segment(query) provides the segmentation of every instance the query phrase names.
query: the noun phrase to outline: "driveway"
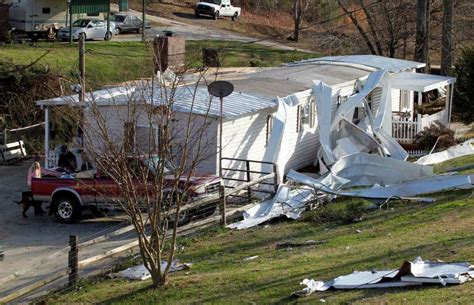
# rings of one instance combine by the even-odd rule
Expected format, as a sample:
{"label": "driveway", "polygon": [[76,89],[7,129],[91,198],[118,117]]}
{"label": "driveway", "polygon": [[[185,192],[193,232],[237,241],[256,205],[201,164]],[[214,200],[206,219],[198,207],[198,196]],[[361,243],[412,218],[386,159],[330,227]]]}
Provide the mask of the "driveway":
{"label": "driveway", "polygon": [[[4,261],[0,261],[0,296],[31,281],[67,266],[67,254],[59,256],[54,259],[44,259],[48,256],[68,246],[69,235],[79,235],[79,241],[93,238],[115,229],[122,225],[115,222],[87,222],[69,225],[58,223],[53,216],[34,216],[33,207],[28,212],[28,218],[23,218],[21,214],[21,208],[12,201],[21,199],[21,191],[26,190],[26,173],[33,160],[27,160],[18,165],[8,166],[0,166],[0,245],[5,251]],[[131,239],[131,235],[119,240],[115,239],[103,242],[80,253],[80,259],[101,253],[105,250],[116,247]],[[16,272],[26,270],[28,271],[13,280],[2,283],[2,279]]]}
{"label": "driveway", "polygon": [[[183,36],[187,39],[192,40],[222,40],[246,42],[254,42],[261,45],[289,51],[295,50],[309,53],[313,53],[313,51],[297,48],[280,43],[268,40],[263,40],[260,38],[249,37],[237,34],[223,29],[190,24],[165,18],[147,14],[146,17],[149,21],[167,25],[165,26],[153,26],[152,28],[145,31],[147,39],[152,39],[158,35],[163,35],[163,31],[171,31],[176,35]],[[113,41],[141,41],[141,34],[123,34],[114,36]],[[143,13],[129,9],[130,14],[141,17]],[[118,10],[118,6],[111,5],[112,9]]]}

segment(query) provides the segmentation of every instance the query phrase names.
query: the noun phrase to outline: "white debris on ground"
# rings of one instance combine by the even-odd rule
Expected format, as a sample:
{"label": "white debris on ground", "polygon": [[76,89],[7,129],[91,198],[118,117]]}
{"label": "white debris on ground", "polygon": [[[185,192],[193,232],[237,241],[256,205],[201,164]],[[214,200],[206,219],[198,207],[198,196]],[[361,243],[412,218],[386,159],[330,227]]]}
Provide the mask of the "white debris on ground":
{"label": "white debris on ground", "polygon": [[[390,136],[392,125],[390,73],[382,69],[371,73],[365,81],[356,83],[356,93],[349,97],[346,101],[335,106],[333,97],[339,95],[338,91],[321,81],[313,81],[312,93],[315,99],[318,125],[317,134],[321,147],[315,154],[315,165],[319,165],[319,177],[313,177],[291,170],[287,173],[287,183],[305,186],[293,186],[292,190],[280,187],[274,198],[266,200],[245,212],[243,221],[229,225],[228,228],[243,229],[252,227],[279,216],[283,215],[296,220],[311,200],[328,201],[338,196],[357,197],[377,202],[383,202],[393,199],[407,199],[425,202],[434,202],[429,198],[419,198],[415,196],[453,189],[467,189],[474,188],[474,175],[458,175],[452,174],[434,175],[431,164],[474,153],[473,139],[445,151],[429,155],[414,163],[406,161],[409,155],[398,142]],[[287,108],[292,102],[292,98],[278,99],[278,109],[274,117],[274,125],[264,159],[277,163],[278,177],[282,177],[288,160],[286,143],[288,138],[286,119]],[[377,86],[382,88],[380,104],[376,111],[373,111],[367,98]],[[300,198],[299,193],[306,194]]]}
{"label": "white debris on ground", "polygon": [[427,165],[435,164],[439,163],[459,157],[474,154],[474,139],[470,139],[458,145],[451,147],[446,150],[424,156],[420,158],[415,162],[416,164]]}
{"label": "white debris on ground", "polygon": [[[143,264],[139,264],[141,265],[134,266],[118,272],[117,275],[120,277],[132,280],[140,280],[142,281],[151,278],[151,275],[148,269]],[[179,260],[175,259],[172,263],[170,268],[170,272],[174,272],[183,270],[188,269],[193,265],[189,263],[181,264],[180,265]],[[161,266],[161,270],[164,270],[167,266],[167,262],[162,260]]]}
{"label": "white debris on ground", "polygon": [[378,271],[374,270],[370,271],[354,271],[352,274],[341,276],[327,282],[320,281],[316,281],[312,279],[305,279],[299,284],[307,286],[301,290],[294,293],[297,296],[305,296],[318,291],[325,291],[332,288],[337,289],[359,289],[380,288],[401,287],[428,284],[440,284],[444,286],[451,284],[462,284],[474,278],[474,267],[467,262],[453,263],[424,261],[420,256],[412,262],[405,261],[399,269]]}
{"label": "white debris on ground", "polygon": [[303,211],[306,209],[306,204],[315,198],[315,192],[311,189],[300,188],[291,190],[289,186],[284,185],[280,185],[274,198],[266,200],[244,212],[244,220],[228,225],[227,228],[238,229],[244,229],[252,227],[267,221],[273,218],[281,216],[285,216],[291,219],[298,219]]}

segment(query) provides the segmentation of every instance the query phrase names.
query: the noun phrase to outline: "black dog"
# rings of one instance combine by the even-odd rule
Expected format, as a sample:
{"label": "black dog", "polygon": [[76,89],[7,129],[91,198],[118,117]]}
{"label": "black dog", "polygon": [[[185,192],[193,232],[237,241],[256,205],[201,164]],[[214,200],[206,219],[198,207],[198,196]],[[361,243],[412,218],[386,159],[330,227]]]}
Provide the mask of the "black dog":
{"label": "black dog", "polygon": [[18,204],[22,204],[23,210],[22,214],[24,218],[28,218],[27,217],[26,213],[31,206],[35,207],[34,208],[34,212],[35,216],[41,215],[39,216],[41,216],[45,214],[45,213],[41,207],[42,203],[42,202],[33,200],[32,191],[28,191],[26,192],[22,192],[22,200],[18,202],[19,201],[14,201]]}

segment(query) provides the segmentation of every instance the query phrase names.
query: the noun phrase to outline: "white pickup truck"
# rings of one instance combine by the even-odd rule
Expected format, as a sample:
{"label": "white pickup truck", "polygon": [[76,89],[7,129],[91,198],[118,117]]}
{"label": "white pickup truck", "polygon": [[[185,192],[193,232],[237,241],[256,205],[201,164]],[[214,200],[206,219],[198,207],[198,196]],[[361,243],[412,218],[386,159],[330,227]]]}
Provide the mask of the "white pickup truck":
{"label": "white pickup truck", "polygon": [[220,17],[230,17],[234,22],[241,14],[241,8],[237,7],[233,7],[230,0],[204,0],[196,4],[195,9],[195,16],[198,17],[202,15],[212,16],[214,19],[218,19]]}

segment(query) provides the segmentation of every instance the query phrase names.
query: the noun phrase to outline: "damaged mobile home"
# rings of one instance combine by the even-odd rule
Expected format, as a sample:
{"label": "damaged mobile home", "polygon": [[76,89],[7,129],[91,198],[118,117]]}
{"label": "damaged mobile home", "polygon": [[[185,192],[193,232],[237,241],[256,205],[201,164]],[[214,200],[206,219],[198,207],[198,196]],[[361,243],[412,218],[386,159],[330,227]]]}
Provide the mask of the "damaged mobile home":
{"label": "damaged mobile home", "polygon": [[[232,168],[244,166],[233,159],[252,160],[278,163],[280,178],[291,169],[297,170],[314,163],[314,154],[320,147],[319,127],[324,123],[318,113],[327,109],[317,109],[316,97],[313,91],[313,81],[319,81],[331,88],[331,101],[326,106],[332,115],[356,93],[364,87],[370,74],[375,71],[385,75],[382,83],[377,83],[367,98],[367,103],[374,116],[377,112],[384,114],[377,123],[390,136],[398,129],[397,113],[406,108],[399,105],[408,105],[412,114],[416,95],[403,93],[416,88],[392,87],[392,79],[399,79],[397,75],[411,73],[417,79],[426,81],[424,89],[441,88],[446,87],[446,105],[447,119],[445,123],[449,122],[449,112],[454,78],[432,76],[414,72],[425,65],[417,62],[368,55],[340,57],[326,57],[240,75],[235,78],[222,76],[218,78],[230,80],[237,90],[223,102],[223,157],[231,160],[224,160],[222,168]],[[117,123],[120,113],[124,108],[123,102],[130,97],[130,91],[144,91],[134,86],[127,88],[117,88],[92,92],[87,98],[98,105],[103,112],[107,114],[108,128],[120,139],[123,135],[123,126]],[[216,120],[215,126],[209,126],[209,138],[219,139],[217,124],[220,116],[218,101],[209,96],[205,87],[198,87],[195,96],[184,86],[177,90],[176,99],[178,104],[176,111],[187,112],[194,101],[200,107],[191,111],[198,117],[209,107],[211,114]],[[66,96],[36,102],[43,108],[66,105],[79,105],[79,96]],[[215,156],[210,158],[200,169],[204,172],[218,173],[217,146],[220,144],[215,141],[211,145]],[[140,95],[144,102],[160,104],[160,91],[167,91],[164,87]],[[350,120],[360,121],[364,115],[363,110],[355,109]],[[149,132],[147,123],[147,127],[137,126],[136,132],[138,137]],[[407,124],[413,124],[413,118],[421,129],[421,118],[411,117]],[[282,142],[278,138],[284,126],[284,147],[278,147]],[[45,153],[49,156],[50,147],[45,147]],[[286,162],[274,162],[278,159]],[[414,140],[414,133],[410,139]]]}
{"label": "damaged mobile home", "polygon": [[[267,219],[281,215],[297,218],[305,203],[318,198],[338,195],[377,199],[408,197],[450,188],[471,188],[473,180],[472,176],[435,176],[430,166],[406,162],[408,155],[400,144],[411,142],[422,128],[437,120],[449,126],[450,120],[454,78],[417,73],[416,69],[424,67],[423,63],[369,55],[351,55],[319,58],[238,75],[218,74],[218,78],[231,81],[235,88],[234,92],[224,99],[222,112],[219,100],[210,96],[205,87],[191,80],[172,91],[176,128],[180,129],[180,115],[192,114],[195,125],[204,124],[203,116],[212,118],[206,129],[207,159],[199,166],[198,171],[222,175],[228,186],[260,177],[263,173],[276,172],[280,184],[288,173],[289,179],[309,187],[296,193],[281,184],[275,197],[264,202],[248,213],[248,221],[255,225]],[[172,92],[167,87],[141,82],[134,86],[97,91],[86,95],[86,102],[81,103],[77,95],[56,98],[36,102],[45,109],[47,122],[49,107],[69,105],[84,107],[84,121],[94,122],[86,103],[93,103],[106,120],[106,127],[118,142],[128,136],[122,119],[129,100],[158,107],[164,104],[162,100]],[[137,147],[144,144],[139,140],[157,132],[160,127],[143,116],[133,128]],[[427,116],[415,111],[430,100],[430,93],[434,91],[444,102],[443,110]],[[310,178],[293,171],[317,164],[321,178]],[[45,154],[50,157],[49,134],[46,130]],[[351,191],[347,188],[367,186],[368,190]],[[222,136],[218,126],[222,117]],[[221,144],[222,156],[218,153]],[[249,226],[243,223],[241,228]]]}

